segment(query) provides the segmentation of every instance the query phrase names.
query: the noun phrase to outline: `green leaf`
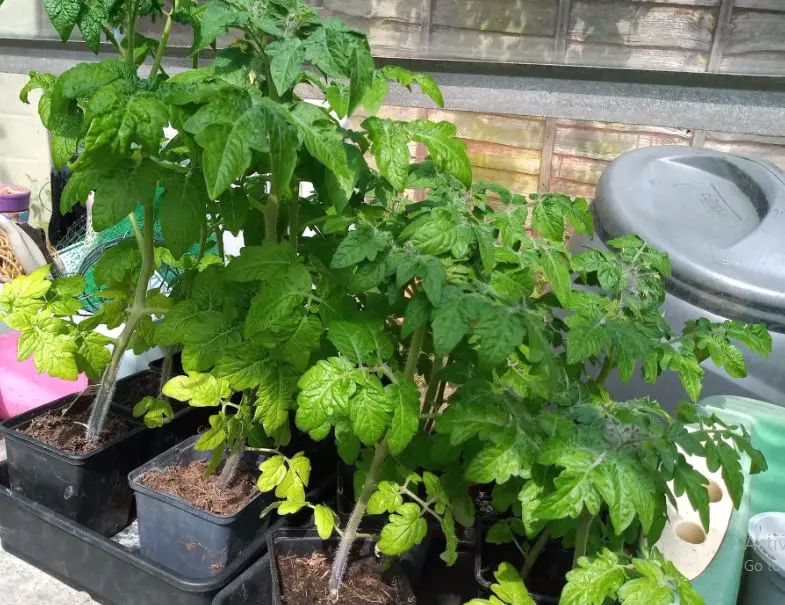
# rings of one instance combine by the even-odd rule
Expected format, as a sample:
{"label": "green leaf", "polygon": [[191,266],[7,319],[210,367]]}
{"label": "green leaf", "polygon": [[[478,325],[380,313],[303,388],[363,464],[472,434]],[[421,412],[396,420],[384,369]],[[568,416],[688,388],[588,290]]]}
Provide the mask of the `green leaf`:
{"label": "green leaf", "polygon": [[413,120],[406,125],[412,139],[425,145],[433,161],[439,169],[452,175],[468,187],[472,180],[471,166],[467,152],[465,143],[456,137],[456,127],[448,122],[440,122],[436,123],[425,120]]}
{"label": "green leaf", "polygon": [[153,198],[160,174],[153,162],[145,161],[138,166],[127,162],[122,162],[110,172],[102,174],[95,186],[95,196],[93,204],[93,226],[96,231],[100,231],[110,228],[133,211],[138,204],[150,202]]}
{"label": "green leaf", "polygon": [[766,356],[770,353],[772,346],[772,339],[766,328],[763,324],[747,324],[737,321],[728,321],[723,324],[728,338],[734,339],[739,341],[752,351]]}
{"label": "green leaf", "polygon": [[376,515],[396,512],[403,504],[403,496],[399,493],[397,485],[389,481],[380,481],[375,492],[373,492],[368,502],[367,510],[369,514]]}
{"label": "green leaf", "polygon": [[438,107],[444,107],[444,100],[441,92],[435,81],[428,75],[419,73],[415,73],[413,76],[413,80],[420,86],[421,90],[435,102]]}
{"label": "green leaf", "polygon": [[205,215],[207,196],[202,179],[190,173],[185,175],[178,173],[168,172],[161,182],[166,192],[163,197],[160,214],[160,220],[166,246],[170,249],[175,258],[179,258],[193,245],[199,241],[203,229],[206,229]]}
{"label": "green leaf", "polygon": [[191,406],[202,407],[218,406],[222,399],[228,398],[231,392],[229,388],[225,383],[209,374],[193,373],[186,376],[178,376],[169,380],[163,388],[163,394],[183,402],[189,402]]}
{"label": "green leaf", "polygon": [[285,457],[281,455],[275,455],[264,460],[259,467],[261,473],[257,481],[257,486],[260,491],[264,493],[275,490],[282,483],[286,476],[288,471]]}
{"label": "green leaf", "polygon": [[427,325],[430,315],[430,305],[426,296],[421,292],[417,292],[407,303],[406,311],[404,317],[404,322],[401,331],[401,337],[406,339],[416,330]]}
{"label": "green leaf", "polygon": [[521,474],[521,463],[517,449],[510,447],[505,448],[494,445],[487,445],[473,458],[466,468],[465,477],[468,481],[476,483],[488,483],[495,482],[499,484],[505,483],[513,476]]}
{"label": "green leaf", "polygon": [[226,436],[224,420],[223,416],[219,415],[213,415],[209,418],[210,428],[202,434],[194,445],[194,449],[198,451],[207,451],[216,449],[222,446],[226,441]]}
{"label": "green leaf", "polygon": [[647,471],[633,454],[617,453],[610,456],[595,468],[592,474],[595,486],[608,505],[612,523],[616,534],[621,535],[632,523],[637,515],[645,532],[648,533],[653,522],[658,494],[657,488]]}
{"label": "green leaf", "polygon": [[568,518],[577,519],[586,507],[594,516],[599,513],[601,502],[600,496],[594,486],[589,473],[585,472],[576,472],[565,470],[554,480],[555,491],[544,498],[536,514],[543,519],[554,520]]}
{"label": "green leaf", "polygon": [[78,24],[83,39],[87,45],[94,53],[98,54],[102,33],[102,25],[108,18],[107,7],[103,2],[89,1],[83,6],[78,19]]}
{"label": "green leaf", "polygon": [[567,583],[561,595],[560,605],[604,605],[607,600],[613,600],[617,592],[626,581],[623,564],[616,554],[607,549],[603,549],[600,553],[593,557],[581,557],[578,562],[578,566],[566,575]]}
{"label": "green leaf", "polygon": [[580,362],[590,358],[599,356],[604,346],[608,345],[608,338],[604,327],[606,322],[602,316],[594,315],[579,314],[567,317],[565,321],[568,327],[566,347],[567,351],[567,363],[572,364]]}
{"label": "green leaf", "polygon": [[379,442],[390,426],[392,407],[392,402],[380,381],[376,378],[371,376],[358,394],[353,397],[350,402],[349,414],[351,419],[353,431],[364,445],[371,446]]}
{"label": "green leaf", "polygon": [[496,242],[491,228],[486,225],[473,225],[472,228],[477,242],[481,260],[483,267],[483,274],[490,275],[495,265],[495,248]]}
{"label": "green leaf", "polygon": [[347,417],[349,413],[349,400],[356,390],[356,385],[351,375],[354,365],[342,358],[332,358],[321,360],[301,377],[297,385],[302,390],[297,398],[296,424],[299,429],[308,432],[324,430],[325,426],[329,429],[336,417]]}
{"label": "green leaf", "polygon": [[361,103],[371,116],[375,116],[378,111],[381,107],[389,91],[389,88],[386,79],[378,72],[376,72],[370,86],[365,95]]}
{"label": "green leaf", "polygon": [[354,111],[364,100],[371,85],[374,74],[374,62],[366,42],[354,44],[349,59],[350,91],[350,96],[347,114],[351,115]]}
{"label": "green leaf", "polygon": [[239,344],[242,339],[241,328],[228,320],[220,313],[215,311],[201,313],[200,318],[210,318],[199,324],[191,327],[192,333],[184,340],[185,344],[182,355],[184,367],[189,370],[204,371],[210,368],[235,345]]}
{"label": "green leaf", "polygon": [[360,224],[343,239],[336,249],[331,262],[331,267],[337,269],[351,267],[365,260],[374,261],[378,254],[388,249],[392,242],[392,236],[387,232],[379,231],[371,225]]}
{"label": "green leaf", "polygon": [[158,428],[164,425],[166,419],[170,420],[175,416],[170,402],[150,396],[146,396],[132,408],[134,417],[143,417],[145,425],[149,428]]}
{"label": "green leaf", "polygon": [[271,284],[254,297],[247,315],[244,328],[246,338],[251,338],[290,318],[295,310],[311,292],[312,280],[310,275],[305,267],[299,264],[292,264],[278,282]]}
{"label": "green leaf", "polygon": [[377,546],[380,552],[393,556],[403,554],[422,541],[427,534],[427,523],[421,515],[421,508],[415,503],[406,503],[397,508],[396,513],[391,514],[389,518],[390,522],[382,528]]}
{"label": "green leaf", "polygon": [[371,141],[371,151],[375,159],[380,172],[398,193],[406,188],[408,178],[409,166],[411,159],[411,153],[408,146],[409,140],[408,133],[403,125],[393,120],[374,117],[369,117],[361,124],[366,130]]}
{"label": "green leaf", "polygon": [[389,359],[393,353],[393,344],[385,333],[383,324],[371,321],[359,322],[352,322],[337,320],[330,323],[328,330],[328,338],[344,356],[348,358],[352,363],[368,363],[376,359],[383,361]]}
{"label": "green leaf", "polygon": [[411,441],[419,427],[420,399],[420,394],[416,384],[409,378],[399,378],[398,382],[386,386],[385,390],[389,399],[392,403],[392,421],[387,437],[390,452],[394,455],[401,453]]}
{"label": "green leaf", "polygon": [[525,335],[524,325],[518,315],[511,312],[505,307],[495,306],[485,308],[475,325],[473,332],[480,340],[478,350],[480,362],[489,366],[495,366],[505,361],[517,348],[522,342]]}
{"label": "green leaf", "polygon": [[283,95],[300,80],[302,66],[305,56],[305,48],[299,39],[292,37],[273,41],[265,47],[266,54],[271,57],[270,70],[275,87],[279,95]]}
{"label": "green leaf", "polygon": [[261,246],[246,246],[241,249],[239,256],[231,260],[226,269],[226,279],[239,282],[249,282],[259,280],[266,282],[276,282],[283,278],[288,272],[290,267],[296,260],[295,250],[287,243],[266,242]]}
{"label": "green leaf", "polygon": [[79,17],[82,7],[81,0],[44,0],[44,7],[46,8],[50,21],[61,38],[64,42],[68,40]]}
{"label": "green leaf", "polygon": [[563,306],[568,306],[570,301],[571,293],[571,284],[572,282],[568,263],[563,255],[555,250],[547,249],[542,253],[540,261],[540,266],[556,297]]}
{"label": "green leaf", "polygon": [[335,526],[335,513],[329,507],[322,505],[314,505],[314,520],[317,531],[320,537],[325,540],[331,537]]}
{"label": "green leaf", "polygon": [[333,82],[326,90],[324,94],[332,110],[341,118],[346,117],[349,111],[349,96],[350,92],[348,86],[341,84],[337,82]]}
{"label": "green leaf", "polygon": [[266,368],[270,361],[258,348],[248,343],[244,343],[229,350],[226,354],[218,360],[212,373],[218,378],[224,380],[234,391],[241,391],[257,387],[266,376]]}
{"label": "green leaf", "polygon": [[79,339],[77,361],[80,371],[86,374],[91,380],[100,381],[106,368],[110,363],[112,356],[111,352],[107,347],[112,341],[100,333],[92,332],[83,333]]}
{"label": "green leaf", "polygon": [[19,338],[18,351],[18,359],[22,360],[33,356],[36,369],[53,377],[68,380],[76,380],[79,373],[77,360],[78,348],[71,335],[67,334],[67,325],[64,321],[49,317],[38,314],[30,318],[30,328],[22,331]]}
{"label": "green leaf", "polygon": [[686,493],[689,501],[694,510],[698,511],[704,529],[708,531],[710,522],[709,495],[707,487],[708,481],[705,476],[691,467],[682,456],[674,470],[674,493],[677,498]]}
{"label": "green leaf", "polygon": [[256,392],[254,420],[261,423],[268,436],[273,435],[275,431],[287,423],[290,409],[294,408],[295,400],[294,396],[299,376],[293,369],[281,363],[270,363],[264,366],[260,374],[259,385]]}
{"label": "green leaf", "polygon": [[510,563],[502,563],[494,574],[497,582],[491,585],[491,589],[494,594],[490,599],[473,599],[464,605],[537,605],[531,597],[518,571]]}
{"label": "green leaf", "polygon": [[285,341],[282,346],[281,353],[282,358],[288,362],[298,370],[303,371],[308,367],[312,352],[318,349],[321,343],[321,337],[324,331],[324,327],[319,319],[311,315],[302,315],[291,329],[284,330],[283,335]]}
{"label": "green leaf", "polygon": [[532,215],[532,228],[550,240],[561,242],[565,236],[565,219],[569,221],[578,233],[590,236],[594,233],[592,216],[587,201],[582,198],[573,198],[560,194],[546,194],[540,197],[534,208]]}

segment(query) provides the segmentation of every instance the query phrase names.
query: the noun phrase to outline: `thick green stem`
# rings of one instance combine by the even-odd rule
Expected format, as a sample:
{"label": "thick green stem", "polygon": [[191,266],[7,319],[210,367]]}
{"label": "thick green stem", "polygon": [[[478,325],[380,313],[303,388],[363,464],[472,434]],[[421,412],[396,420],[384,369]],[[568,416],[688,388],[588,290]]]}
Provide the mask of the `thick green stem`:
{"label": "thick green stem", "polygon": [[245,450],[245,443],[244,439],[238,439],[231,451],[225,463],[217,482],[217,487],[222,490],[230,488],[237,474],[243,454]]}
{"label": "thick green stem", "polygon": [[174,357],[178,347],[172,346],[167,348],[165,354],[162,366],[162,370],[161,379],[159,385],[159,396],[162,396],[164,386],[168,382],[171,377],[173,367]]}
{"label": "thick green stem", "polygon": [[269,194],[265,208],[265,239],[269,242],[277,242],[277,226],[279,206],[274,184],[271,184],[271,193]]}
{"label": "thick green stem", "polygon": [[435,355],[433,362],[426,393],[424,398],[423,405],[421,412],[430,414],[434,412],[433,406],[439,388],[440,382],[437,377],[444,366],[444,358],[439,355]]}
{"label": "thick green stem", "polygon": [[578,560],[582,557],[586,555],[590,528],[594,517],[588,510],[584,509],[579,519],[578,525],[576,533],[574,558],[573,563],[573,568],[578,567]]}
{"label": "thick green stem", "polygon": [[[152,81],[155,77],[161,65],[172,29],[173,23],[173,14],[179,9],[179,0],[173,0],[173,6],[171,12],[167,14],[167,18],[157,50],[154,59],[152,68],[149,76],[149,80]],[[134,52],[132,48],[130,52]]]}
{"label": "thick green stem", "polygon": [[358,529],[366,510],[369,499],[375,490],[378,482],[383,462],[389,453],[389,449],[386,440],[376,446],[374,456],[359,498],[356,503],[345,529],[339,548],[334,558],[329,585],[330,595],[334,602],[337,602],[341,585],[348,563],[348,559],[352,545],[357,536]]}
{"label": "thick green stem", "polygon": [[551,533],[550,526],[546,526],[540,534],[525,560],[525,563],[521,571],[521,576],[525,581],[531,570],[538,558],[542,550],[550,538]]}
{"label": "thick green stem", "polygon": [[605,383],[612,368],[612,360],[610,354],[606,354],[602,365],[599,373],[594,382],[599,386],[604,386]]}
{"label": "thick green stem", "polygon": [[[358,529],[365,512],[369,500],[375,489],[379,479],[383,463],[389,453],[389,447],[386,440],[376,445],[374,456],[359,498],[351,515],[346,527],[333,563],[329,585],[330,596],[333,602],[338,602],[339,592],[348,563],[348,557],[353,543],[357,536]],[[411,340],[407,357],[405,376],[412,379],[425,334],[425,329],[421,328],[416,331]]]}
{"label": "thick green stem", "polygon": [[154,270],[154,218],[152,201],[144,204],[144,225],[143,240],[141,245],[142,263],[139,278],[137,282],[134,301],[125,325],[114,347],[111,360],[104,374],[100,388],[93,403],[86,433],[86,438],[92,443],[96,442],[102,432],[113,397],[118,373],[123,356],[128,347],[131,338],[139,322],[144,315],[145,301],[149,282]]}
{"label": "thick green stem", "polygon": [[127,31],[124,33],[127,40],[126,59],[130,68],[136,72],[135,51],[135,32],[136,22],[137,0],[131,0],[128,12]]}
{"label": "thick green stem", "polygon": [[417,363],[425,336],[425,328],[419,328],[413,334],[407,357],[404,373],[409,378],[413,377],[415,372]]}

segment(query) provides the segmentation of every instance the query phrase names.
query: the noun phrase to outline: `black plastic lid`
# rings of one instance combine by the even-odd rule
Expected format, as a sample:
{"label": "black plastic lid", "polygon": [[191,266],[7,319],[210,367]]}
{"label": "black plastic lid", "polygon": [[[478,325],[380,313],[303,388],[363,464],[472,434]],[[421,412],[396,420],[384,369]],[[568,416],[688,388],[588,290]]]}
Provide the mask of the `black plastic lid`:
{"label": "black plastic lid", "polygon": [[763,322],[775,327],[785,324],[785,175],[774,166],[762,160],[714,151],[680,146],[642,148],[622,155],[606,169],[598,185],[594,210],[597,217],[597,229],[604,241],[626,234],[636,234],[653,246],[669,253],[674,275],[668,281],[668,287],[698,306],[724,316]]}

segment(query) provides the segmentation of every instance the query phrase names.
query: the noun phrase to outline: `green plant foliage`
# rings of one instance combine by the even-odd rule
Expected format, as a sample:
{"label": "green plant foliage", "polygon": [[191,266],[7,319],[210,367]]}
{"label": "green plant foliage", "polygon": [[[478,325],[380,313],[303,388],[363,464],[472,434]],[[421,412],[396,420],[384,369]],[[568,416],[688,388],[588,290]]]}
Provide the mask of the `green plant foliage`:
{"label": "green plant foliage", "polygon": [[[549,538],[578,552],[561,599],[564,605],[700,603],[700,598],[670,564],[641,544],[654,543],[664,527],[667,502],[685,494],[709,527],[707,480],[690,466],[687,456],[704,457],[711,472],[721,472],[736,507],[741,502],[744,464],[759,473],[767,466],[745,429],[704,413],[698,406],[705,364],[713,363],[735,378],[746,375],[745,350],[766,355],[772,340],[763,326],[695,319],[676,332],[663,319],[664,279],[671,272],[668,257],[633,235],[612,239],[607,250],[570,251],[567,233],[594,234],[587,200],[554,193],[520,196],[498,185],[472,182],[470,159],[452,123],[396,120],[377,116],[391,85],[417,90],[441,107],[444,98],[432,78],[389,65],[377,71],[365,36],[299,0],[114,1],[46,0],[47,12],[64,40],[78,27],[91,49],[103,39],[114,46],[120,58],[77,65],[58,76],[33,72],[20,98],[40,89],[39,114],[53,136],[53,158],[74,171],[61,200],[65,211],[94,193],[94,227],[106,229],[143,206],[143,221],[131,238],[106,251],[94,272],[103,302],[95,316],[74,322],[84,284],[79,278],[49,280],[47,268],[6,285],[0,294],[0,319],[21,332],[20,358],[33,357],[39,370],[72,380],[80,371],[111,386],[119,359],[129,346],[138,352],[157,345],[182,353],[183,376],[165,377],[162,395],[143,399],[134,409],[151,426],[161,426],[172,414],[170,398],[214,411],[195,449],[212,452],[208,469],[228,483],[244,450],[263,454],[257,487],[276,498],[268,510],[284,515],[311,509],[320,537],[342,536],[330,591],[338,591],[345,561],[364,513],[382,518],[376,550],[395,557],[423,542],[432,522],[444,532],[444,564],[456,562],[459,526],[473,526],[477,511],[474,492],[490,492],[494,519],[485,541],[518,545],[524,565],[502,564],[488,599],[473,599],[471,605],[530,605],[524,577]],[[316,441],[333,440],[344,462],[352,467],[357,505],[346,528],[327,505],[308,501],[312,461],[289,445],[296,430]],[[674,417],[651,399],[615,402],[604,386],[611,371],[627,382],[637,370],[651,384],[667,371],[677,373],[690,399]],[[236,39],[209,63],[169,78],[160,64],[174,22],[193,28],[192,58],[228,34]],[[170,293],[149,289],[150,276],[163,262],[179,271]],[[162,38],[153,41],[135,31],[138,17],[164,17]],[[221,246],[224,232],[243,233],[246,245],[235,258],[227,258]],[[322,105],[305,101],[300,84],[318,88],[326,100]],[[100,325],[125,328],[116,340],[93,332]],[[413,163],[408,146],[421,143],[428,157]],[[207,237],[218,241],[219,255],[205,255]],[[165,241],[153,242],[152,224],[159,219]],[[150,76],[140,77],[138,66],[153,56]],[[361,106],[370,114],[358,128],[352,119]],[[312,183],[314,192],[302,197],[300,183]],[[418,204],[408,194],[419,189]]]}

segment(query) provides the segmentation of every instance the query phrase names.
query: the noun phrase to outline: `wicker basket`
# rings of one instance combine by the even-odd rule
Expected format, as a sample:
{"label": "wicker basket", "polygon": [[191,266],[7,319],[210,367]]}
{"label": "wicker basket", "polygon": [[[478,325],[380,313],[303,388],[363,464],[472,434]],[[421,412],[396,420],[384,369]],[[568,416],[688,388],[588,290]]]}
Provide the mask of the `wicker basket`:
{"label": "wicker basket", "polygon": [[23,268],[15,253],[5,232],[0,229],[0,283],[11,281],[23,274]]}

